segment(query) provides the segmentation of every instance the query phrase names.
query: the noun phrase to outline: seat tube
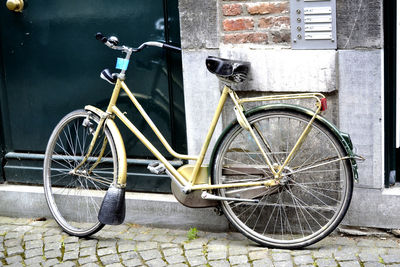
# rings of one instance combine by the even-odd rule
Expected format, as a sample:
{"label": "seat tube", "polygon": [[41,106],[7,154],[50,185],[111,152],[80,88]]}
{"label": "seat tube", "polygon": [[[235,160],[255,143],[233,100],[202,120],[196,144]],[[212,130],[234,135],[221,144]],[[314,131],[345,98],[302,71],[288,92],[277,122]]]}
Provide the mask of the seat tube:
{"label": "seat tube", "polygon": [[220,116],[223,107],[225,103],[230,90],[232,90],[227,86],[225,85],[222,92],[220,99],[209,129],[204,143],[201,150],[198,160],[196,162],[191,178],[191,185],[193,186],[196,182],[196,178],[200,169],[201,165],[203,162],[206,152],[208,148],[213,134]]}

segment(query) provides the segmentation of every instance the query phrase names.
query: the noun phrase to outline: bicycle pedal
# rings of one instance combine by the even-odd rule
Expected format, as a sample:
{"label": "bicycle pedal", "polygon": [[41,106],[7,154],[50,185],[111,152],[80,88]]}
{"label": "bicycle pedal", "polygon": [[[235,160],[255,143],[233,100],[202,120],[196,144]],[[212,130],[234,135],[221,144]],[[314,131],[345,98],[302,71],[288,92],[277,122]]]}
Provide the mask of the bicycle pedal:
{"label": "bicycle pedal", "polygon": [[147,167],[147,168],[150,172],[158,175],[161,174],[165,173],[166,169],[164,165],[165,164],[163,164],[159,162],[154,162],[150,163]]}

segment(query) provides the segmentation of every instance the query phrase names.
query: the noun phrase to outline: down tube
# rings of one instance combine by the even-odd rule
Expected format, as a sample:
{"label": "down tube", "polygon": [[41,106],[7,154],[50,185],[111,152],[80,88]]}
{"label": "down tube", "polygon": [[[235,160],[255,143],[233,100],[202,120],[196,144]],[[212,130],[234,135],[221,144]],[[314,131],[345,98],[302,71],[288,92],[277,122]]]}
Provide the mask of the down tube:
{"label": "down tube", "polygon": [[113,106],[112,109],[113,113],[117,115],[117,116],[137,137],[150,151],[155,157],[163,163],[166,168],[181,184],[182,185],[186,187],[190,185],[188,183],[168,161],[151,143],[130,121],[129,120],[116,106]]}

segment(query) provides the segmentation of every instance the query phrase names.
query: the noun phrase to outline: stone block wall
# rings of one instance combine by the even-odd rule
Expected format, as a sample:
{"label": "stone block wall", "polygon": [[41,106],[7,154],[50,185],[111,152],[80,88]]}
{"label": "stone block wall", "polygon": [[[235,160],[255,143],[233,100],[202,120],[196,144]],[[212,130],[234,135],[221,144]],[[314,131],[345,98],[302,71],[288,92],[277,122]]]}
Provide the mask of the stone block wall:
{"label": "stone block wall", "polygon": [[[328,96],[329,111],[325,115],[343,131],[350,134],[358,154],[363,155],[368,159],[364,163],[359,165],[360,182],[355,187],[354,199],[344,222],[351,225],[382,227],[393,227],[400,218],[400,205],[387,205],[391,198],[396,203],[398,197],[390,191],[382,193],[384,176],[383,171],[383,126],[383,85],[384,69],[382,57],[383,53],[383,0],[336,0],[338,50],[291,50],[290,29],[290,0],[209,0],[205,1],[191,0],[180,0],[181,28],[185,97],[189,152],[193,154],[198,153],[214,111],[221,87],[217,79],[206,70],[204,62],[208,55],[250,61],[252,65],[248,82],[236,87],[241,97],[280,93],[301,92],[322,92]],[[217,128],[216,136],[231,119],[231,108],[228,104],[224,112],[222,121]],[[393,214],[391,221],[380,220],[385,214]],[[363,195],[372,196],[366,200]],[[370,201],[377,205],[369,205]],[[198,99],[208,99],[203,102]]]}

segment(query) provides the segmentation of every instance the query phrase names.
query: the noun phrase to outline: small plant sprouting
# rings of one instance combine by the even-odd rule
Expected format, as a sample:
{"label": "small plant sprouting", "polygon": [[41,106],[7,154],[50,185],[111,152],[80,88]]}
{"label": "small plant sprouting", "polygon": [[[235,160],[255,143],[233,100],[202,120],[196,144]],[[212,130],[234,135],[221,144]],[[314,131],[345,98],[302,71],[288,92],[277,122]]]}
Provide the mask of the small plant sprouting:
{"label": "small plant sprouting", "polygon": [[193,240],[197,238],[198,238],[198,232],[197,228],[190,228],[187,234],[188,241],[189,240]]}

